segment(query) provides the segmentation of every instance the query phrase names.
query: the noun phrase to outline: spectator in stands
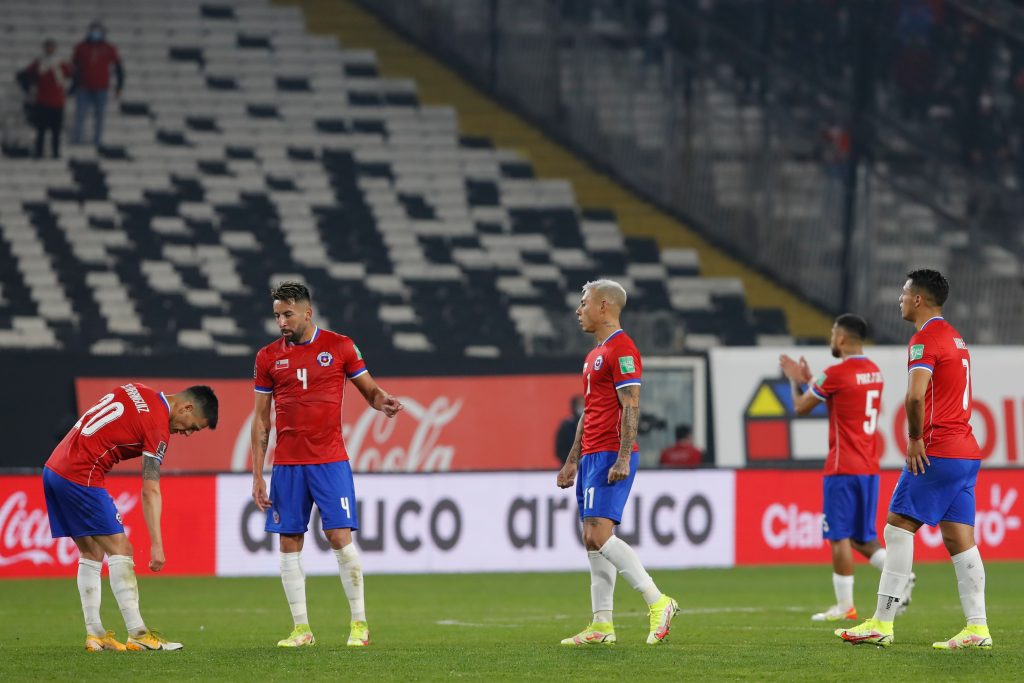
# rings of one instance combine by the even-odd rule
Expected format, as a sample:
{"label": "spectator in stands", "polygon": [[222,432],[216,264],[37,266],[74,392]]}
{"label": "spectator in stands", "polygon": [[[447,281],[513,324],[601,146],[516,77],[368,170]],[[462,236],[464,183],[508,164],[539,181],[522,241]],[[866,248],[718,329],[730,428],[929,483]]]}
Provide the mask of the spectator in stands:
{"label": "spectator in stands", "polygon": [[580,395],[576,395],[571,400],[570,407],[571,415],[564,420],[560,425],[556,433],[555,444],[555,455],[563,465],[575,441],[575,437],[579,421],[584,411],[584,398]]}
{"label": "spectator in stands", "polygon": [[703,452],[693,444],[691,439],[692,429],[689,425],[681,425],[676,428],[676,442],[663,450],[660,456],[660,466],[664,468],[694,468],[700,466],[703,459]]}
{"label": "spectator in stands", "polygon": [[124,72],[118,51],[114,45],[106,41],[106,32],[103,24],[95,20],[89,27],[86,39],[76,46],[73,59],[76,95],[76,111],[72,141],[76,144],[81,144],[86,120],[90,109],[93,113],[94,125],[93,144],[97,147],[101,147],[102,139],[104,114],[110,85],[110,70],[114,69],[116,77],[115,96],[120,97],[124,81]]}
{"label": "spectator in stands", "polygon": [[57,55],[57,47],[54,40],[48,39],[43,42],[43,54],[17,74],[17,79],[23,90],[31,96],[30,111],[30,120],[36,129],[35,158],[43,157],[44,139],[47,130],[51,135],[51,149],[53,158],[59,158],[61,133],[63,126],[63,119],[67,88],[71,74],[71,67]]}
{"label": "spectator in stands", "polygon": [[923,122],[927,117],[937,70],[936,61],[924,39],[915,39],[909,42],[898,51],[892,67],[892,79],[898,89],[901,115],[910,121]]}

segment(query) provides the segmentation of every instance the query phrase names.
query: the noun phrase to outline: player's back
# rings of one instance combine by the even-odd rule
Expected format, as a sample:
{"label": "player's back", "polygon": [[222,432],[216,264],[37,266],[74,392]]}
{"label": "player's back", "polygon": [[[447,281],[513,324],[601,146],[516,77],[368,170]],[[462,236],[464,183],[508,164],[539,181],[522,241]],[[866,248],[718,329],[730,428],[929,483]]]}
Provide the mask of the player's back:
{"label": "player's back", "polygon": [[811,388],[818,397],[827,400],[829,416],[829,450],[824,469],[826,475],[845,474],[878,474],[881,451],[877,429],[884,383],[883,377],[877,365],[864,355],[853,355],[827,369]]}
{"label": "player's back", "polygon": [[141,456],[145,451],[162,461],[169,437],[169,409],[166,398],[160,393],[141,383],[129,383],[116,388],[104,396],[84,414],[53,451],[45,466],[68,480],[87,486],[103,486],[105,474],[120,461]]}
{"label": "player's back", "polygon": [[918,367],[931,372],[930,384],[925,394],[923,434],[927,456],[980,459],[981,455],[970,424],[973,405],[971,385],[971,359],[968,347],[956,329],[943,318],[937,317],[927,321],[912,338],[908,346],[908,367],[911,373]]}

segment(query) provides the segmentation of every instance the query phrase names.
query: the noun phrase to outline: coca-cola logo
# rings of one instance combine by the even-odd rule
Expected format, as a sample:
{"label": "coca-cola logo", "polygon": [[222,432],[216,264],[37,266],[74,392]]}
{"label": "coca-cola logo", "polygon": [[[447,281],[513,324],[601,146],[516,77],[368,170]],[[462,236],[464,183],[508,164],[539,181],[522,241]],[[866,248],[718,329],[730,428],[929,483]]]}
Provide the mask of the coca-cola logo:
{"label": "coca-cola logo", "polygon": [[[352,424],[343,424],[342,430],[352,469],[356,471],[390,471],[423,472],[451,470],[456,453],[455,445],[443,443],[441,439],[444,428],[457,417],[463,405],[463,399],[451,399],[446,396],[437,396],[427,405],[406,397],[400,398],[406,409],[397,417],[392,419],[368,406]],[[233,449],[231,467],[233,471],[247,471],[251,466],[251,431],[254,415],[250,414],[238,432]],[[276,434],[273,428],[274,417],[272,412],[272,428],[264,470],[269,470],[273,462],[273,454],[276,444]],[[406,441],[400,441],[397,432],[399,425],[413,419],[416,423]],[[401,433],[407,433],[409,429],[403,428]]]}
{"label": "coca-cola logo", "polygon": [[[65,537],[58,539],[51,538],[49,519],[44,507],[29,508],[27,492],[15,490],[0,507],[0,567],[11,565],[22,562],[30,562],[35,565],[70,565],[78,560],[78,551],[73,539]],[[128,493],[121,493],[115,499],[115,505],[121,515],[126,514],[137,505],[138,497]],[[125,532],[130,532],[127,526]]]}

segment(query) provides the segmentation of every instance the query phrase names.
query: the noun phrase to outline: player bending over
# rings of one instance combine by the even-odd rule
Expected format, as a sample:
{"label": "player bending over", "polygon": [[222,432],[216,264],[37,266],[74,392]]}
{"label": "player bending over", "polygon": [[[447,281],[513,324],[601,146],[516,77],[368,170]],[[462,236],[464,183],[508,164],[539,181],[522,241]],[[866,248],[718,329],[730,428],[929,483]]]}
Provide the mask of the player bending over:
{"label": "player bending over", "polygon": [[648,606],[650,628],[646,643],[654,645],[664,642],[678,607],[675,600],[661,592],[645,570],[634,550],[613,533],[621,518],[639,462],[639,451],[635,442],[640,414],[639,402],[642,371],[641,358],[636,346],[620,327],[619,318],[626,301],[626,292],[619,283],[609,280],[598,280],[584,285],[582,299],[576,312],[582,331],[594,335],[597,345],[588,355],[583,370],[584,412],[578,423],[574,442],[567,459],[557,476],[557,486],[567,488],[576,483],[576,494],[591,571],[592,621],[581,633],[560,641],[564,645],[609,645],[617,641],[613,624],[613,601],[616,573],[620,573],[643,597]]}
{"label": "player bending over", "polygon": [[[824,467],[823,496],[823,535],[831,546],[833,570],[832,580],[836,603],[825,611],[812,615],[812,621],[857,620],[857,612],[853,602],[854,574],[853,549],[867,558],[876,569],[882,570],[886,554],[877,539],[876,523],[881,445],[877,429],[884,380],[879,369],[863,352],[863,342],[867,335],[867,324],[861,317],[846,313],[836,319],[831,332],[830,351],[841,362],[828,368],[815,381],[804,357],[797,362],[785,355],[780,356],[781,369],[790,381],[795,411],[798,415],[807,415],[821,402],[826,402],[829,416],[829,451]],[[909,604],[913,577],[900,604],[901,613]],[[800,383],[809,385],[802,395],[799,388]]]}
{"label": "player bending over", "polygon": [[836,635],[853,644],[868,643],[887,647],[893,643],[893,621],[912,571],[914,536],[922,524],[939,525],[945,546],[953,563],[966,626],[952,638],[933,643],[934,648],[942,650],[992,648],[984,597],[985,571],[974,537],[976,483],[981,455],[969,422],[972,410],[970,353],[960,334],[942,317],[942,307],[949,295],[948,281],[934,269],[910,272],[899,299],[902,317],[917,328],[908,347],[908,387],[905,401],[909,439],[906,464],[894,490],[884,533],[887,554],[878,590],[878,602],[874,616],[856,627],[835,630]]}
{"label": "player bending over", "polygon": [[[140,383],[129,383],[113,389],[84,414],[51,454],[44,467],[43,484],[52,538],[72,537],[80,552],[78,586],[87,633],[85,648],[91,652],[106,650],[179,650],[182,644],[169,641],[145,625],[139,609],[139,594],[131,547],[113,500],[104,485],[104,476],[117,462],[143,456],[142,506],[151,544],[149,569],[160,572],[166,562],[162,541],[160,471],[171,433],[188,435],[206,428],[215,429],[218,419],[218,400],[208,386],[194,386],[168,396]],[[100,618],[102,561],[108,557],[110,584],[129,633],[126,645],[116,640],[114,632],[105,629]]]}
{"label": "player bending over", "polygon": [[[346,381],[352,382],[370,406],[392,418],[404,407],[398,400],[379,387],[367,371],[361,352],[349,337],[319,328],[313,323],[309,289],[299,282],[284,282],[271,291],[274,315],[282,337],[258,351],[255,364],[255,415],[251,435],[253,466],[252,500],[267,514],[265,530],[280,535],[280,563],[282,582],[295,625],[291,634],[277,643],[279,647],[300,647],[316,644],[308,621],[301,553],[313,502],[320,512],[324,533],[336,556],[341,580],[350,608],[349,646],[368,646],[369,632],[365,614],[363,572],[351,533],[359,528],[353,479],[341,431],[341,413]],[[271,398],[275,403],[277,439],[269,498],[263,473],[270,432]]]}

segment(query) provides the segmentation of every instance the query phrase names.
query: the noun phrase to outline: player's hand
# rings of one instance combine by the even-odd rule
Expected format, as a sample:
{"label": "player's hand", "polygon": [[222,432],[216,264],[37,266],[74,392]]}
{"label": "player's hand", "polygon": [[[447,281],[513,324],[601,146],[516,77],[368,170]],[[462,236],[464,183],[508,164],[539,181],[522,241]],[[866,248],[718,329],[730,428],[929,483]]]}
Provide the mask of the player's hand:
{"label": "player's hand", "polygon": [[385,398],[381,410],[389,418],[393,418],[399,412],[403,410],[404,406],[395,396],[388,394]]}
{"label": "player's hand", "polygon": [[149,569],[154,572],[159,572],[164,567],[166,560],[162,546],[157,544],[152,544],[150,555],[150,560],[148,564]]}
{"label": "player's hand", "polygon": [[630,473],[630,458],[624,458],[620,456],[609,470],[607,480],[609,484],[610,484],[627,479]]}
{"label": "player's hand", "polygon": [[261,475],[253,478],[252,499],[261,511],[266,511],[270,507],[272,502],[268,497],[265,479]]}
{"label": "player's hand", "polygon": [[810,383],[814,380],[813,374],[805,358],[802,355],[799,362],[800,376],[800,381],[806,384]]}
{"label": "player's hand", "polygon": [[576,464],[567,461],[559,471],[557,477],[557,486],[564,489],[573,486],[578,468]]}
{"label": "player's hand", "polygon": [[801,369],[799,363],[787,355],[783,354],[779,358],[779,362],[780,368],[787,379],[797,382],[801,382]]}
{"label": "player's hand", "polygon": [[926,455],[924,441],[922,440],[909,440],[906,460],[908,469],[916,477],[918,473],[923,474],[926,466],[930,466],[930,461]]}

